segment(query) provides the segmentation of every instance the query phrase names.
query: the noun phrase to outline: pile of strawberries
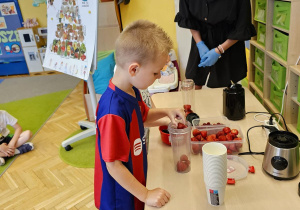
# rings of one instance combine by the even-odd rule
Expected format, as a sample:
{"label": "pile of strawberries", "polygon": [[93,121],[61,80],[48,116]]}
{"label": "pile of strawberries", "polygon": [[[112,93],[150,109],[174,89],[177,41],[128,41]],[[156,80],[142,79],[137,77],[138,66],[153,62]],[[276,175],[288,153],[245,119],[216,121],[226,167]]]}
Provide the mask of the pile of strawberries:
{"label": "pile of strawberries", "polygon": [[[231,129],[228,127],[219,127],[215,125],[210,125],[209,121],[208,123],[204,123],[202,127],[206,129],[210,127],[215,130],[215,133],[213,134],[208,135],[207,130],[202,130],[194,129],[192,133],[193,137],[191,138],[192,144],[192,150],[193,154],[198,154],[201,150],[204,143],[215,141],[220,141],[225,143],[223,143],[227,148],[227,152],[228,154],[232,154],[232,152],[238,152],[241,147],[242,147],[242,143],[240,143],[240,141],[232,143],[232,141],[238,140],[242,140],[242,138],[238,137],[239,131],[236,129]],[[201,144],[196,142],[199,142],[200,140]],[[216,125],[220,125],[222,124],[218,124]]]}
{"label": "pile of strawberries", "polygon": [[176,168],[178,172],[185,172],[188,168],[190,164],[190,160],[189,160],[187,155],[183,154],[184,155],[181,155],[180,159],[177,163],[177,168]]}

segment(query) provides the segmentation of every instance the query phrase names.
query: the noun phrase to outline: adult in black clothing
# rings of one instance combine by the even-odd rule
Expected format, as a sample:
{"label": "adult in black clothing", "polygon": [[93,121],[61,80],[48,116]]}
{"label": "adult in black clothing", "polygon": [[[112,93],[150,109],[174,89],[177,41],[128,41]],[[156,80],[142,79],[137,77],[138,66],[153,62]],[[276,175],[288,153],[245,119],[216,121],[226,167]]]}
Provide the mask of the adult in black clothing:
{"label": "adult in black clothing", "polygon": [[208,74],[211,73],[206,86],[213,88],[222,87],[226,87],[230,85],[232,81],[237,82],[247,76],[247,67],[244,41],[256,35],[255,27],[251,24],[251,11],[250,0],[180,0],[179,7],[179,11],[175,18],[175,22],[178,22],[179,27],[190,29],[192,36],[191,48],[186,69],[186,78],[194,80],[197,89],[201,89],[207,79]]}

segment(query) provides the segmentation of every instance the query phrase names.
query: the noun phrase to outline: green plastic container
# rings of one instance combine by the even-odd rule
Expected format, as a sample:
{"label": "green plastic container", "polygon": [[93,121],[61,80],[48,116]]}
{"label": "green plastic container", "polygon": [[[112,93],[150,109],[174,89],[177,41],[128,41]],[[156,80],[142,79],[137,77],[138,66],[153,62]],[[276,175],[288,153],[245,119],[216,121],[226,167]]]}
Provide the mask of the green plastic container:
{"label": "green plastic container", "polygon": [[270,96],[270,100],[277,110],[280,112],[281,110],[282,103],[283,93],[282,89],[279,89],[272,81],[271,83]]}
{"label": "green plastic container", "polygon": [[279,63],[274,60],[272,62],[271,77],[275,83],[278,88],[280,89],[284,89],[285,85],[286,73],[286,68],[284,67]]}
{"label": "green plastic container", "polygon": [[286,60],[287,60],[288,43],[289,37],[289,36],[277,30],[274,30],[273,39],[273,52],[274,52],[283,59]]}
{"label": "green plastic container", "polygon": [[255,96],[260,103],[263,104],[263,100],[255,91]]}
{"label": "green plastic container", "polygon": [[290,20],[291,3],[289,2],[279,1],[275,1],[274,4],[273,22],[273,25],[283,29],[289,30]]}
{"label": "green plastic container", "polygon": [[260,50],[257,48],[255,48],[255,61],[256,65],[258,65],[263,71],[264,67],[264,52]]}
{"label": "green plastic container", "polygon": [[299,105],[298,112],[298,117],[297,126],[297,130],[300,134],[300,107]]}
{"label": "green plastic container", "polygon": [[259,69],[255,68],[255,80],[254,82],[257,87],[262,91],[263,91],[264,77],[264,73],[262,73]]}
{"label": "green plastic container", "polygon": [[266,32],[266,25],[261,23],[258,23],[257,38],[257,42],[263,45],[264,46],[265,46]]}
{"label": "green plastic container", "polygon": [[266,23],[266,0],[256,0],[255,9],[255,14],[254,18],[256,21],[260,21],[261,22]]}

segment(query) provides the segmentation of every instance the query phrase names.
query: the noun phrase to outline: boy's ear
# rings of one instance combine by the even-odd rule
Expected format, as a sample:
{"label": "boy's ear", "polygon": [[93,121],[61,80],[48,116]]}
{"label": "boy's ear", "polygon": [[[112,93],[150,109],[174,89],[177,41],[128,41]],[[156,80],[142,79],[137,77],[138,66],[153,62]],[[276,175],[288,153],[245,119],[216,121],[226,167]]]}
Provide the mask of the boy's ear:
{"label": "boy's ear", "polygon": [[128,70],[130,75],[133,76],[134,76],[138,73],[140,65],[137,63],[133,63],[129,66]]}

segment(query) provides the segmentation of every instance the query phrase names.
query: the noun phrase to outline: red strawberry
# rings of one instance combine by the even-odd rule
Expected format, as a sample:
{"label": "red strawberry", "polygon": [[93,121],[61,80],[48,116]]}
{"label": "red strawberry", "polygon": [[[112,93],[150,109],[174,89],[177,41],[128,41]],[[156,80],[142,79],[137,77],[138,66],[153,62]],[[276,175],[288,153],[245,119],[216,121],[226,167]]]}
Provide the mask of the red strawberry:
{"label": "red strawberry", "polygon": [[224,135],[225,135],[224,131],[218,131],[216,135],[218,137]]}
{"label": "red strawberry", "polygon": [[187,161],[188,159],[187,155],[183,154],[182,156],[181,154],[180,161]]}
{"label": "red strawberry", "polygon": [[185,116],[189,115],[190,113],[194,113],[190,110],[186,111],[185,112]]}
{"label": "red strawberry", "polygon": [[227,140],[225,135],[222,135],[218,137],[219,141],[226,141]]}
{"label": "red strawberry", "polygon": [[234,143],[230,143],[232,144],[229,144],[229,149],[233,152],[235,152],[239,150],[237,149],[235,144]]}
{"label": "red strawberry", "polygon": [[184,107],[184,111],[190,111],[191,109],[191,105],[187,104],[186,104],[182,107]]}
{"label": "red strawberry", "polygon": [[199,141],[196,137],[192,137],[191,140],[192,141]]}
{"label": "red strawberry", "polygon": [[178,172],[182,172],[186,170],[188,166],[183,162],[182,161],[178,161],[177,164],[177,170]]}
{"label": "red strawberry", "polygon": [[201,131],[197,130],[199,129],[194,129],[193,132],[193,136],[197,136],[197,135],[201,134]]}
{"label": "red strawberry", "polygon": [[239,132],[238,131],[237,129],[233,129],[231,130],[231,134],[232,134],[236,136],[237,136]]}
{"label": "red strawberry", "polygon": [[203,138],[200,134],[194,137],[197,138],[198,141],[201,141]]}
{"label": "red strawberry", "polygon": [[243,139],[239,137],[235,137],[234,140],[241,140]]}
{"label": "red strawberry", "polygon": [[242,143],[235,143],[236,149],[238,150],[242,147]]}
{"label": "red strawberry", "polygon": [[227,149],[227,154],[230,154],[228,155],[232,154],[232,151],[230,149]]}
{"label": "red strawberry", "polygon": [[200,150],[201,150],[201,146],[198,144],[192,144],[192,153],[195,154],[199,154]]}
{"label": "red strawberry", "polygon": [[207,141],[215,141],[216,139],[216,135],[214,134],[209,135],[207,137]]}
{"label": "red strawberry", "polygon": [[201,132],[200,130],[201,135],[203,138],[207,138],[207,131],[206,130],[202,130]]}
{"label": "red strawberry", "polygon": [[234,136],[232,134],[228,133],[226,136],[226,139],[229,140],[233,140]]}
{"label": "red strawberry", "polygon": [[178,123],[177,128],[178,129],[183,129],[188,127],[182,123]]}
{"label": "red strawberry", "polygon": [[231,132],[231,129],[228,127],[224,127],[223,130],[225,134],[227,134]]}

